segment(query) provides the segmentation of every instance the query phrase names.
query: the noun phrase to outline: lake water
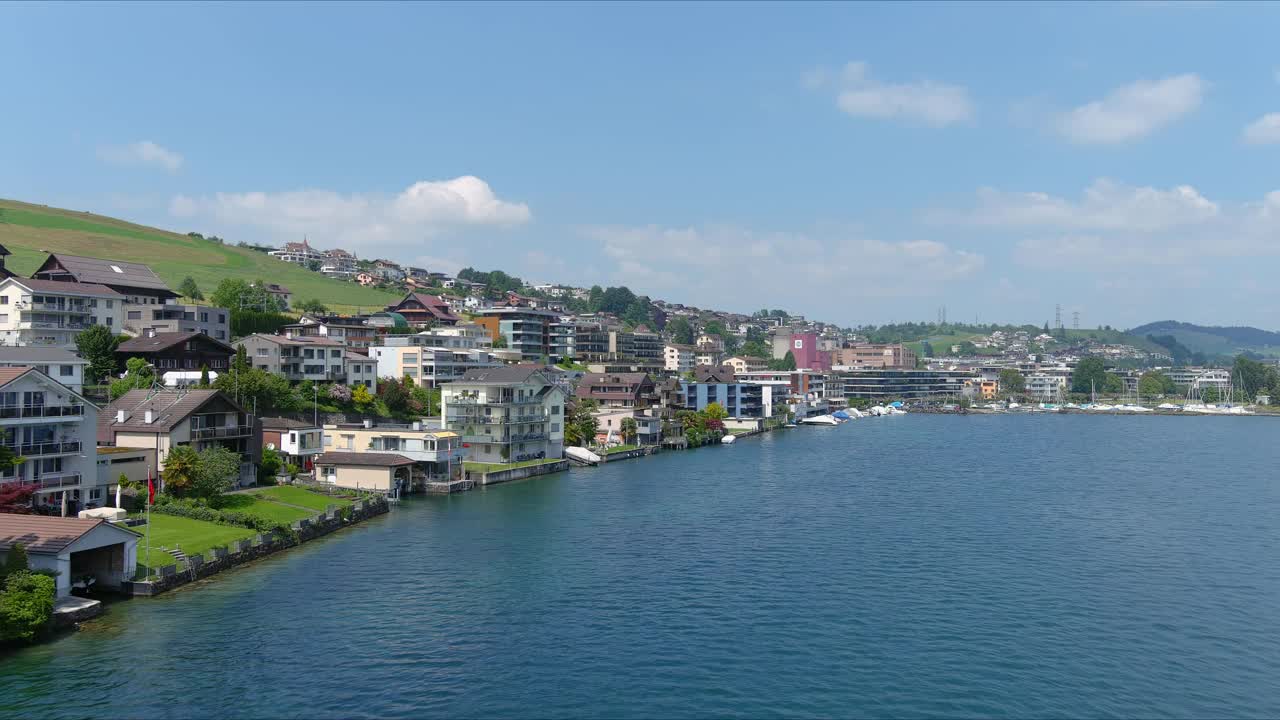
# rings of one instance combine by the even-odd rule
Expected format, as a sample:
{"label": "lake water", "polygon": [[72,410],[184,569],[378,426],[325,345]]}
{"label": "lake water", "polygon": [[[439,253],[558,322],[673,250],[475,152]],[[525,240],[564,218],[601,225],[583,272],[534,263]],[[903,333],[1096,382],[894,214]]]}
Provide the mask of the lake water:
{"label": "lake water", "polygon": [[77,633],[0,658],[0,716],[53,717],[685,717],[733,716],[1280,717],[1280,420],[1248,418],[909,415],[780,432],[719,447],[622,462],[454,496],[408,500],[388,516],[156,599],[121,602]]}

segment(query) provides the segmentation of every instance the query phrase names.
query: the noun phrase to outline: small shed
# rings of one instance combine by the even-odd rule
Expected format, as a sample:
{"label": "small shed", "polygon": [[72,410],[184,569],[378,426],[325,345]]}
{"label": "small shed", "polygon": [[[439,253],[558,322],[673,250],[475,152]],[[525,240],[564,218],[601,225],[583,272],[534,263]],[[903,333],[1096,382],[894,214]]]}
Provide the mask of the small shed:
{"label": "small shed", "polygon": [[138,534],[100,519],[65,518],[34,515],[0,514],[0,551],[7,555],[14,544],[22,544],[27,553],[31,569],[56,570],[56,598],[69,595],[73,585],[81,585],[91,578],[93,588],[119,589],[122,583],[132,579],[136,571]]}
{"label": "small shed", "polygon": [[398,498],[401,490],[408,491],[412,485],[412,471],[415,461],[399,454],[380,452],[326,452],[315,459],[316,481],[341,487],[385,493],[392,499]]}

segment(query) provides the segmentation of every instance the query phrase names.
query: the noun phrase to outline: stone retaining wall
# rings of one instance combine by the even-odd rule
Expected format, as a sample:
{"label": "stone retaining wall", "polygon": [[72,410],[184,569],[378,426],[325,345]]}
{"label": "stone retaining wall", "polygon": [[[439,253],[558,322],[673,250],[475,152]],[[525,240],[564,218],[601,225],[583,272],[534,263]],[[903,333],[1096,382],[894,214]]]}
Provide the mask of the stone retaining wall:
{"label": "stone retaining wall", "polygon": [[341,508],[333,507],[321,515],[308,520],[301,520],[293,525],[295,538],[274,533],[259,534],[254,538],[237,542],[231,547],[214,548],[206,555],[188,556],[189,570],[179,570],[176,565],[162,566],[158,571],[159,577],[143,582],[123,583],[122,592],[136,596],[153,596],[297,545],[389,511],[387,499],[378,497],[355,502],[346,517]]}
{"label": "stone retaining wall", "polygon": [[568,470],[569,461],[564,460],[554,462],[497,471],[480,474],[479,484],[486,485],[511,481]]}

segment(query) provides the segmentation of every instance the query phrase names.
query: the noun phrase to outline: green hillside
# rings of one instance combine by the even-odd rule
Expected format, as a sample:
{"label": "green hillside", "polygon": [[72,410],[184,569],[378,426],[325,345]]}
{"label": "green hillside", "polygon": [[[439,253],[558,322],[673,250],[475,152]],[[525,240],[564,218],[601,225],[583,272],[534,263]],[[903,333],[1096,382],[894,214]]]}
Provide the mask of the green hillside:
{"label": "green hillside", "polygon": [[5,265],[18,274],[28,275],[42,263],[48,252],[62,252],[70,254],[145,263],[175,290],[185,276],[192,276],[207,296],[223,278],[235,278],[251,281],[260,279],[284,285],[292,291],[295,302],[315,298],[336,310],[379,309],[398,298],[395,294],[329,278],[249,249],[230,246],[86,212],[78,212],[0,199],[0,243],[13,253]]}
{"label": "green hillside", "polygon": [[1244,326],[1205,326],[1175,321],[1160,321],[1141,326],[1130,331],[1136,335],[1150,335],[1158,337],[1171,336],[1191,351],[1201,353],[1211,357],[1218,356],[1231,357],[1243,352],[1251,352],[1268,356],[1280,356],[1280,333]]}

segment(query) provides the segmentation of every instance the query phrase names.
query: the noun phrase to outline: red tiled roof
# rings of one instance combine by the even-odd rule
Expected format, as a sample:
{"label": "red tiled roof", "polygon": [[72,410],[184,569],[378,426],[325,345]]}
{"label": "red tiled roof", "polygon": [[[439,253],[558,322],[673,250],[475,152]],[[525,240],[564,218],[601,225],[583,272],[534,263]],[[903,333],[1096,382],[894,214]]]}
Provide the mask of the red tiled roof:
{"label": "red tiled roof", "polygon": [[19,366],[17,367],[0,367],[0,386],[4,386],[20,377],[32,369],[31,367]]}
{"label": "red tiled roof", "polygon": [[105,521],[101,519],[86,519],[54,517],[39,515],[0,514],[0,550],[8,551],[15,543],[21,543],[28,552],[43,554],[56,554]]}

